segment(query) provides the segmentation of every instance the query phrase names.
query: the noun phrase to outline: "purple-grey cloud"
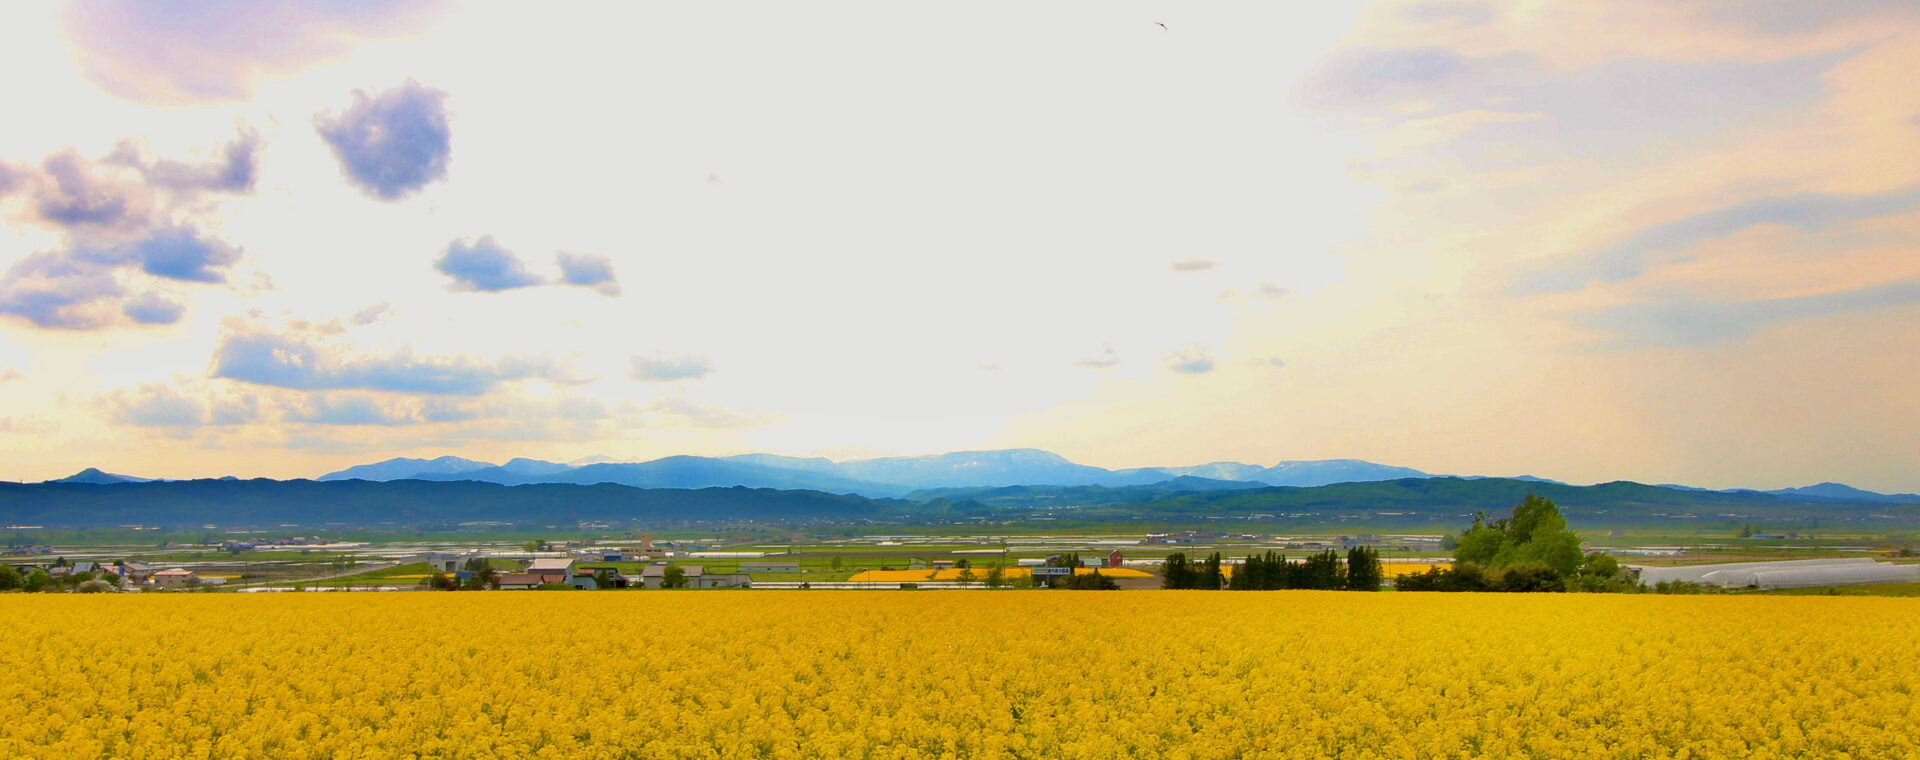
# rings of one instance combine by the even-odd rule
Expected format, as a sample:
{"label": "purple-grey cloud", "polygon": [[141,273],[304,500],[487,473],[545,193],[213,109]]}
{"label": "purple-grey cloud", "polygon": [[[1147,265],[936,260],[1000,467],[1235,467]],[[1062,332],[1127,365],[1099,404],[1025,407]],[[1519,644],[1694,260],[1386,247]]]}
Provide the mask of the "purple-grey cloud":
{"label": "purple-grey cloud", "polygon": [[561,363],[546,357],[505,356],[491,361],[464,356],[416,356],[406,347],[384,356],[355,356],[338,346],[319,343],[301,335],[283,334],[256,328],[238,328],[225,333],[215,350],[211,376],[260,385],[308,391],[339,390],[361,390],[440,395],[479,395],[488,393],[507,383],[538,379],[567,385],[585,382]]}
{"label": "purple-grey cloud", "polygon": [[76,150],[68,149],[47,158],[42,165],[44,176],[49,182],[40,183],[41,191],[37,200],[37,213],[42,221],[66,228],[86,227],[101,228],[117,227],[144,220],[150,202],[141,188],[131,183],[102,177],[95,164],[80,156]]}
{"label": "purple-grey cloud", "polygon": [[1418,99],[1439,100],[1464,90],[1482,88],[1527,70],[1533,62],[1530,56],[1518,53],[1492,58],[1474,58],[1443,48],[1354,48],[1335,54],[1302,83],[1300,97],[1308,106],[1338,110],[1390,104],[1396,101]]}
{"label": "purple-grey cloud", "polygon": [[440,258],[434,262],[435,270],[453,279],[449,289],[465,292],[496,292],[544,284],[544,279],[528,271],[522,261],[513,253],[498,244],[490,234],[473,241],[457,240],[450,242]]}
{"label": "purple-grey cloud", "polygon": [[81,246],[58,251],[34,253],[16,262],[0,278],[0,314],[22,318],[39,327],[87,330],[115,324],[119,313],[142,325],[177,322],[183,307],[149,295],[121,303],[127,292],[116,273],[134,266],[152,276],[187,282],[224,282],[226,269],[239,260],[240,250],[223,241],[206,237],[191,227],[166,227],[132,243],[100,247]]}
{"label": "purple-grey cloud", "polygon": [[0,432],[22,435],[42,436],[56,432],[59,428],[58,424],[34,415],[28,415],[19,417],[8,416],[0,418]]}
{"label": "purple-grey cloud", "polygon": [[620,295],[622,290],[617,280],[611,260],[604,255],[557,252],[556,257],[561,273],[561,281],[569,285],[587,287],[602,295],[612,297]]}
{"label": "purple-grey cloud", "polygon": [[1819,2],[1805,2],[1801,0],[1748,0],[1740,3],[1703,5],[1708,17],[1718,23],[1736,25],[1776,34],[1804,34],[1837,22],[1856,18],[1883,10],[1909,11],[1912,7],[1910,0],[1823,0]]}
{"label": "purple-grey cloud", "polygon": [[1263,282],[1258,285],[1257,291],[1257,295],[1263,299],[1277,301],[1285,298],[1293,293],[1290,289],[1282,287],[1272,282]]}
{"label": "purple-grey cloud", "polygon": [[1569,321],[1576,326],[1612,334],[1611,348],[1666,348],[1699,346],[1748,337],[1774,325],[1813,318],[1920,305],[1920,281],[1906,281],[1859,289],[1806,296],[1727,302],[1714,302],[1675,298],[1583,311],[1570,316]]}
{"label": "purple-grey cloud", "polygon": [[259,399],[247,394],[182,393],[178,388],[164,384],[144,384],[132,389],[116,389],[95,396],[95,405],[110,422],[134,427],[167,429],[176,437],[185,436],[193,429],[210,426],[222,427],[248,424],[263,419]]}
{"label": "purple-grey cloud", "polygon": [[177,323],[185,313],[185,306],[148,291],[125,302],[122,306],[122,312],[135,323],[143,325],[160,325]]}
{"label": "purple-grey cloud", "polygon": [[[1523,52],[1477,58],[1441,47],[1384,48],[1352,48],[1333,55],[1297,86],[1299,103],[1317,111],[1353,117],[1353,128],[1371,131],[1388,130],[1405,122],[1486,110],[1529,117],[1494,121],[1414,151],[1435,151],[1471,170],[1510,168],[1517,159],[1531,166],[1571,154],[1589,159],[1642,150],[1646,125],[1657,123],[1662,139],[1678,142],[1715,135],[1768,116],[1815,104],[1828,87],[1824,75],[1849,53],[1822,54],[1768,61],[1696,61],[1627,59],[1571,70],[1558,70]],[[1429,109],[1416,112],[1391,108],[1405,102],[1424,102]]]}
{"label": "purple-grey cloud", "polygon": [[1400,16],[1412,21],[1432,23],[1437,22],[1450,22],[1463,27],[1477,26],[1491,21],[1497,16],[1496,12],[1490,5],[1473,2],[1419,2],[1404,6],[1399,11]]}
{"label": "purple-grey cloud", "polygon": [[1805,231],[1819,230],[1837,223],[1889,215],[1920,207],[1920,188],[1908,188],[1878,195],[1804,194],[1761,198],[1646,228],[1612,246],[1586,254],[1576,261],[1552,261],[1522,276],[1514,290],[1523,294],[1573,292],[1596,282],[1623,282],[1643,275],[1662,258],[1669,261],[1686,260],[1685,249],[1706,241],[1725,237],[1761,224],[1782,225]]}
{"label": "purple-grey cloud", "polygon": [[201,401],[185,396],[165,385],[148,384],[131,391],[117,390],[100,397],[99,401],[107,417],[115,423],[137,427],[156,428],[189,428],[201,426],[207,422],[207,407]]}
{"label": "purple-grey cloud", "polygon": [[258,160],[263,144],[256,131],[242,124],[235,138],[222,147],[220,157],[204,162],[188,162],[169,158],[147,159],[136,141],[122,139],[108,155],[95,162],[71,148],[52,154],[42,161],[39,170],[0,164],[0,197],[23,191],[31,195],[37,220],[64,232],[91,234],[122,232],[161,223],[178,210],[195,208],[207,194],[243,195],[253,191],[256,181]]}
{"label": "purple-grey cloud", "polygon": [[667,397],[656,400],[649,408],[651,412],[680,419],[692,427],[711,429],[730,429],[754,427],[768,423],[768,416],[752,410],[742,410],[698,403],[679,397]]}
{"label": "purple-grey cloud", "polygon": [[402,405],[361,394],[316,393],[307,395],[302,404],[286,411],[285,421],[334,426],[380,426],[387,427],[414,424],[421,422],[410,410]]}
{"label": "purple-grey cloud", "polygon": [[191,227],[169,227],[154,230],[149,237],[133,245],[129,254],[140,262],[142,270],[151,275],[181,281],[212,283],[226,282],[225,270],[240,260],[241,250],[223,241],[203,236],[198,230]]}
{"label": "purple-grey cloud", "polygon": [[569,423],[587,423],[610,419],[613,413],[606,403],[598,399],[564,396],[550,402],[509,399],[478,400],[459,398],[432,398],[421,401],[418,418],[425,423],[453,423],[513,419],[536,419],[544,421],[563,421]]}
{"label": "purple-grey cloud", "polygon": [[164,324],[178,321],[185,307],[150,294],[126,301],[131,284],[124,280],[135,271],[154,277],[190,283],[225,283],[242,250],[190,222],[203,212],[208,198],[252,192],[261,142],[252,130],[242,125],[238,135],[222,149],[220,157],[203,163],[144,158],[136,142],[122,140],[111,154],[96,162],[70,148],[47,157],[38,167],[0,163],[0,202],[22,195],[22,220],[47,227],[63,238],[62,248],[35,253],[14,262],[0,277],[0,315],[19,318],[41,328],[90,330],[122,324]]}
{"label": "purple-grey cloud", "polygon": [[120,314],[113,304],[126,293],[113,274],[113,266],[80,252],[61,251],[33,253],[14,263],[0,277],[0,314],[26,320],[37,327],[51,329],[88,330],[107,326],[119,320]]}
{"label": "purple-grey cloud", "polygon": [[314,128],[330,147],[348,180],[368,195],[386,201],[399,200],[446,176],[451,152],[451,131],[445,105],[446,93],[410,81],[372,97],[360,89],[353,92],[354,103],[341,113],[322,112],[313,117]]}
{"label": "purple-grey cloud", "polygon": [[308,65],[345,57],[360,40],[389,38],[418,32],[445,4],[444,0],[288,0],[266,3],[243,0],[198,0],[158,3],[141,0],[73,0],[61,14],[65,35],[74,48],[83,76],[107,92],[128,100],[151,104],[174,104],[215,101],[241,101],[251,98],[261,75],[293,73]]}
{"label": "purple-grey cloud", "polygon": [[6,161],[0,161],[0,201],[4,199],[15,192],[26,188],[30,175],[29,170],[23,167],[18,167]]}
{"label": "purple-grey cloud", "polygon": [[367,307],[356,312],[348,318],[349,323],[355,326],[364,326],[382,320],[392,313],[391,301],[383,301]]}
{"label": "purple-grey cloud", "polygon": [[244,194],[253,192],[257,181],[258,163],[264,144],[255,130],[243,125],[234,140],[222,147],[220,160],[203,163],[191,163],[164,158],[149,162],[142,160],[137,148],[128,143],[124,149],[117,148],[115,158],[128,163],[141,171],[150,184],[182,193],[213,192],[232,194]]}

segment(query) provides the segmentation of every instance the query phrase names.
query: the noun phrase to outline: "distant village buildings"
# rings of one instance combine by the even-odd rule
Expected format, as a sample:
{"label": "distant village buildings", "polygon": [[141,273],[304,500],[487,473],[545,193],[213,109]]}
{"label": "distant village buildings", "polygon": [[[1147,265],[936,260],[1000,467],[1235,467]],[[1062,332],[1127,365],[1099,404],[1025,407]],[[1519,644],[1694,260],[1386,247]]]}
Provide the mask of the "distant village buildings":
{"label": "distant village buildings", "polygon": [[433,572],[454,573],[463,570],[468,562],[481,556],[478,549],[461,552],[442,552],[434,551],[424,552],[413,557],[411,562],[429,565]]}
{"label": "distant village buildings", "polygon": [[151,575],[152,582],[159,587],[181,587],[198,584],[202,579],[193,571],[179,568],[173,568],[154,572]]}
{"label": "distant village buildings", "polygon": [[641,576],[642,588],[651,590],[665,588],[669,568],[679,568],[685,581],[685,588],[696,589],[729,588],[751,588],[751,577],[744,573],[707,573],[705,567],[696,565],[682,566],[662,564],[652,564],[643,568]]}

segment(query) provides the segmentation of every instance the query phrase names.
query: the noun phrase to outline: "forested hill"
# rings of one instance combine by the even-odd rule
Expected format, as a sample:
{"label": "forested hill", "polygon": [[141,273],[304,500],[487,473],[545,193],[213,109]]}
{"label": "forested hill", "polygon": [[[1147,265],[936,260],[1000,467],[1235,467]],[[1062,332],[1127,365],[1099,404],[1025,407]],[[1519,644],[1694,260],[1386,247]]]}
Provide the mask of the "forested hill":
{"label": "forested hill", "polygon": [[99,484],[53,483],[0,485],[0,522],[67,526],[215,524],[226,525],[418,524],[478,521],[553,524],[612,519],[666,522],[719,520],[808,519],[853,520],[901,514],[905,503],[812,491],[735,488],[677,489],[644,489],[611,484],[541,484],[510,486],[482,482],[269,480],[259,479]]}
{"label": "forested hill", "polygon": [[905,501],[809,491],[746,488],[652,489],[613,484],[532,484],[512,486],[474,481],[339,481],[207,480],[103,484],[81,483],[0,484],[0,524],[74,526],[219,524],[224,525],[415,525],[484,521],[567,526],[584,521],[667,523],[751,520],[848,522],[1052,519],[1150,524],[1239,517],[1291,524],[1453,525],[1476,510],[1502,515],[1531,492],[1555,500],[1573,523],[1594,527],[1672,519],[1824,519],[1920,521],[1920,504],[1848,502],[1760,493],[1687,490],[1625,482],[1580,486],[1511,479],[1418,478],[1309,487],[1249,487],[1192,477],[1139,487],[1039,486],[924,491]]}
{"label": "forested hill", "polygon": [[956,503],[977,504],[993,512],[1018,508],[1071,510],[1089,515],[1136,516],[1164,519],[1192,516],[1299,515],[1373,515],[1398,512],[1410,518],[1452,518],[1478,510],[1501,514],[1533,493],[1555,500],[1570,519],[1599,523],[1657,517],[1748,515],[1756,517],[1803,518],[1884,516],[1912,521],[1920,518],[1920,504],[1893,505],[1875,501],[1840,501],[1748,491],[1726,492],[1682,489],[1620,481],[1586,487],[1522,479],[1431,477],[1304,487],[1274,487],[1233,489],[1203,488],[1170,493],[1165,484],[1134,488],[1070,487],[1018,487],[916,491],[912,498],[938,498]]}

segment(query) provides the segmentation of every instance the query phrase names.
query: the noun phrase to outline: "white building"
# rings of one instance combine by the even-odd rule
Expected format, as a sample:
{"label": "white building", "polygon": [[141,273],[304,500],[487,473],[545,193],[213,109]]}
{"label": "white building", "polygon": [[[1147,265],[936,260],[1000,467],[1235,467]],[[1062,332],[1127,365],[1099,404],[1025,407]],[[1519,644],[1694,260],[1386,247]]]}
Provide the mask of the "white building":
{"label": "white building", "polygon": [[1748,588],[1769,589],[1907,582],[1920,581],[1920,565],[1901,565],[1879,562],[1871,558],[1843,558],[1712,564],[1670,567],[1628,566],[1638,573],[1641,585],[1651,587],[1663,582],[1682,582],[1726,588]]}

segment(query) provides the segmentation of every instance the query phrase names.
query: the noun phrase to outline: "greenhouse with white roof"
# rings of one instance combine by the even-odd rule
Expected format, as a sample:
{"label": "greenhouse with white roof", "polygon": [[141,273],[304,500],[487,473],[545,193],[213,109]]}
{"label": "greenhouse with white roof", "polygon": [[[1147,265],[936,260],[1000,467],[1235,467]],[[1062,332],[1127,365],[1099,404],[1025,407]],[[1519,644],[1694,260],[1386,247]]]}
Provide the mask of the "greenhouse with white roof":
{"label": "greenhouse with white roof", "polygon": [[1714,564],[1670,567],[1630,566],[1637,573],[1642,586],[1653,586],[1663,582],[1682,582],[1726,588],[1775,589],[1920,581],[1920,565],[1879,562],[1871,558],[1844,558]]}

